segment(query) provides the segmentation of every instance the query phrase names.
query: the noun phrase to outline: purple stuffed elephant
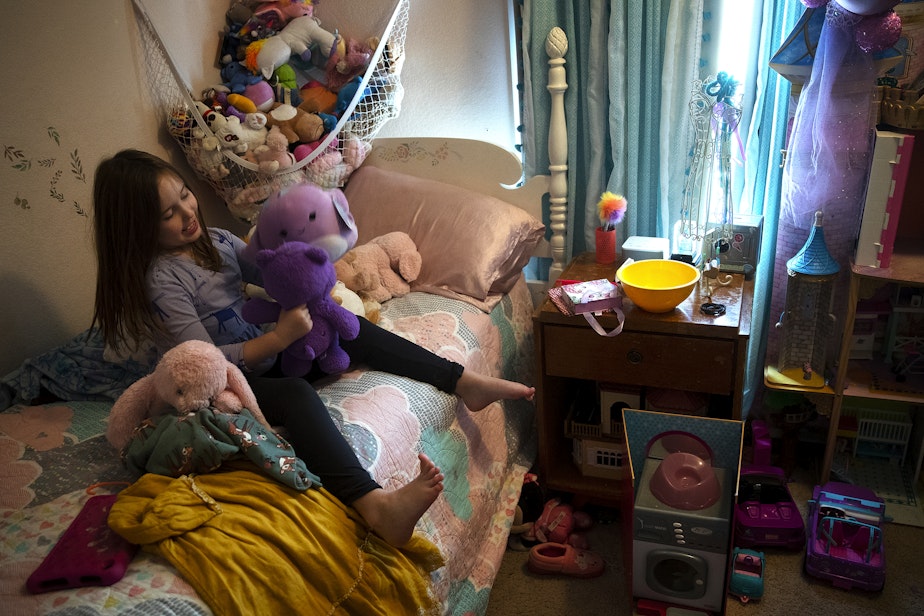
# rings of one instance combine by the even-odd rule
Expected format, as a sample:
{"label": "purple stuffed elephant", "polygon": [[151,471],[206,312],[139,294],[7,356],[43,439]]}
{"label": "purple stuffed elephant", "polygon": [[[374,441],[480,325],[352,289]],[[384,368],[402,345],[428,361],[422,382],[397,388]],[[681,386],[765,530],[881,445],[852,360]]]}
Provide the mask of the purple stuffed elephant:
{"label": "purple stuffed elephant", "polygon": [[259,250],[276,248],[286,242],[298,241],[323,248],[332,262],[337,260],[356,244],[358,234],[357,227],[349,209],[345,194],[339,189],[323,189],[311,183],[299,183],[284,188],[269,197],[264,204],[257,220],[256,227],[244,252],[244,257],[255,263]]}

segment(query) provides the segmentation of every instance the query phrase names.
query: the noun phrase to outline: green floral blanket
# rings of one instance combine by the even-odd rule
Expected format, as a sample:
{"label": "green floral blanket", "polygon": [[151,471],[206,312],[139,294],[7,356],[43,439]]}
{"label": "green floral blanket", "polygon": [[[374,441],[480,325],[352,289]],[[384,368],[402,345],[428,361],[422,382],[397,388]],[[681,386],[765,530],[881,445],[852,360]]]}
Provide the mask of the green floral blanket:
{"label": "green floral blanket", "polygon": [[299,490],[305,490],[320,483],[319,478],[308,470],[304,462],[296,456],[292,447],[283,437],[269,430],[254,418],[248,409],[242,409],[241,414],[224,413],[210,407],[185,415],[165,415],[146,421],[134,431],[132,438],[121,455],[128,468],[138,474],[152,473],[174,477],[192,474],[202,474],[215,470],[226,460],[241,457],[247,458],[268,475],[289,487]]}

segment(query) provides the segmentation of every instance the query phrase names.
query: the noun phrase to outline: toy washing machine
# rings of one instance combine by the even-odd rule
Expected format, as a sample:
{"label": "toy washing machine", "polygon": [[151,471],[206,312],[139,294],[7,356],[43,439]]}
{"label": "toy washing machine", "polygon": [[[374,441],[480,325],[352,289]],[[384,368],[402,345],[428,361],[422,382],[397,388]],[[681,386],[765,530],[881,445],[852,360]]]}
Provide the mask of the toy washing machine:
{"label": "toy washing machine", "polygon": [[703,442],[694,439],[680,445],[663,440],[651,448],[645,460],[635,498],[633,538],[633,596],[715,612],[721,612],[724,608],[733,503],[734,473],[712,466],[710,452]]}

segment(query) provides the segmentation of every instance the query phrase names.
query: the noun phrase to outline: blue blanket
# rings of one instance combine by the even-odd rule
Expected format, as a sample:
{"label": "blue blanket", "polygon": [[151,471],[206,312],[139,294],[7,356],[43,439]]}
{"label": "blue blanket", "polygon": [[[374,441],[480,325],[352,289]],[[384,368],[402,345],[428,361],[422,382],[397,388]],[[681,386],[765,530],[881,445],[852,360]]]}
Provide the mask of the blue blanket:
{"label": "blue blanket", "polygon": [[142,360],[132,359],[110,360],[105,355],[105,346],[98,330],[94,328],[79,334],[63,345],[38,356],[25,360],[19,368],[0,379],[0,411],[18,403],[29,403],[45,391],[63,400],[115,401],[129,385],[150,372],[153,367],[153,355]]}

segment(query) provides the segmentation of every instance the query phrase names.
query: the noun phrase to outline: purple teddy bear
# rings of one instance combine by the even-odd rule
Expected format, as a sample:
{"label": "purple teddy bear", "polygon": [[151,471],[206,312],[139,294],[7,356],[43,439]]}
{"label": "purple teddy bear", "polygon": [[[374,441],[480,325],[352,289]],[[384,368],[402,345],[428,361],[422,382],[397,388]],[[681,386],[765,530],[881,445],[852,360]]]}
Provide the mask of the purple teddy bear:
{"label": "purple teddy bear", "polygon": [[306,304],[314,325],[307,335],[291,344],[281,355],[281,369],[285,375],[301,377],[310,371],[313,361],[317,361],[320,369],[329,374],[341,372],[347,369],[350,363],[349,355],[340,346],[339,339],[354,340],[359,332],[359,321],[357,316],[334,301],[330,293],[336,281],[336,273],[326,251],[299,241],[281,243],[277,248],[260,250],[256,255],[256,262],[262,273],[265,290],[276,302],[254,297],[243,306],[243,317],[249,322],[258,324],[276,322],[282,309],[289,309]]}

